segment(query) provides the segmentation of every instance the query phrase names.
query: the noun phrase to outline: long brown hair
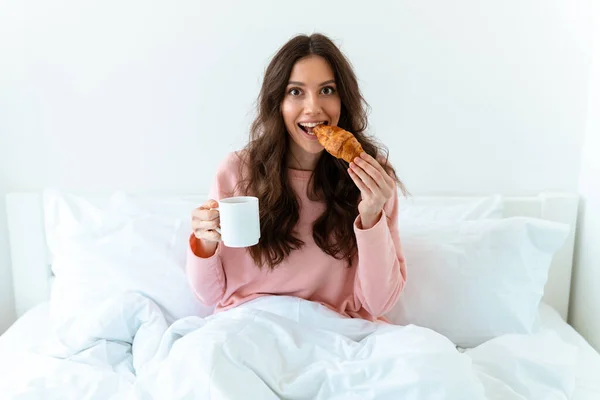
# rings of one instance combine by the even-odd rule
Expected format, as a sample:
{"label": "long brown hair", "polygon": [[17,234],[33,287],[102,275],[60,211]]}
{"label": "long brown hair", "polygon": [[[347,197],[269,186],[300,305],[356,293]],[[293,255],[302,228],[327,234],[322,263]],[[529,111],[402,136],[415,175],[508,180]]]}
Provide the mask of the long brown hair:
{"label": "long brown hair", "polygon": [[[287,169],[287,155],[290,138],[283,121],[281,107],[293,66],[299,59],[312,55],[321,56],[329,63],[333,71],[337,88],[341,101],[341,111],[338,126],[353,133],[366,152],[377,159],[385,159],[384,168],[396,181],[400,189],[404,192],[404,187],[387,161],[387,149],[365,133],[368,125],[367,112],[368,106],[360,92],[355,74],[349,62],[333,42],[323,34],[297,35],[280,48],[267,67],[257,102],[257,115],[251,127],[249,143],[241,153],[243,162],[240,172],[245,171],[243,179],[240,183],[242,192],[252,194],[259,197],[261,234],[260,242],[248,250],[258,267],[265,265],[272,269],[282,262],[293,250],[299,249],[304,245],[303,241],[294,236],[293,231],[299,219],[299,203],[288,180]],[[349,266],[357,252],[353,223],[358,214],[359,191],[347,172],[348,164],[323,151],[312,174],[307,195],[312,200],[324,201],[327,210],[313,223],[313,238],[318,246],[327,254],[337,259],[346,259]]]}

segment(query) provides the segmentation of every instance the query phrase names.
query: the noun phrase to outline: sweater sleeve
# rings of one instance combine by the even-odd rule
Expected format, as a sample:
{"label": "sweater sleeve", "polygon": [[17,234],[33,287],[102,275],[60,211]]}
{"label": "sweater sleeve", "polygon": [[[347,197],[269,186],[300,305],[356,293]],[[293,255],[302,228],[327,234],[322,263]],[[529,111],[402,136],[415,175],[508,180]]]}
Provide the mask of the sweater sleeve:
{"label": "sweater sleeve", "polygon": [[222,298],[225,292],[226,284],[226,280],[221,261],[220,254],[221,244],[218,244],[215,254],[208,258],[203,258],[196,255],[191,248],[191,241],[196,239],[193,233],[190,237],[190,245],[188,245],[186,268],[188,278],[192,291],[201,302],[207,306],[212,306],[218,303]]}
{"label": "sweater sleeve", "polygon": [[354,290],[356,298],[369,313],[376,317],[380,317],[391,309],[397,301],[406,281],[406,264],[401,245],[398,229],[398,200],[397,191],[394,189],[394,195],[384,206],[380,220],[371,229],[362,229],[362,224],[359,215],[354,224],[354,229],[357,240],[358,260]]}
{"label": "sweater sleeve", "polygon": [[[224,251],[222,243],[218,243],[216,251],[211,257],[205,258],[199,257],[193,252],[191,243],[195,238],[192,232],[189,239],[186,264],[186,271],[190,286],[193,292],[202,303],[208,306],[212,306],[218,303],[223,297],[225,293],[227,283],[221,259],[221,252]],[[209,198],[216,200],[232,196],[237,182],[236,178],[238,170],[238,157],[236,153],[232,153],[225,159],[219,167],[209,193]]]}

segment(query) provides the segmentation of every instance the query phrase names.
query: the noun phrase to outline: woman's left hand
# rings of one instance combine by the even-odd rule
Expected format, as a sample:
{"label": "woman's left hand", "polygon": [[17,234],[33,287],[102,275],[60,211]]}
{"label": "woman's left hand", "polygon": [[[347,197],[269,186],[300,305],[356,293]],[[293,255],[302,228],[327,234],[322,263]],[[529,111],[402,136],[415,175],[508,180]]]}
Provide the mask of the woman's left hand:
{"label": "woman's left hand", "polygon": [[360,215],[363,229],[368,229],[374,226],[380,219],[384,204],[392,197],[394,189],[394,181],[387,173],[378,161],[364,152],[352,162],[348,171],[352,179],[360,190],[362,199],[358,206],[358,210]]}

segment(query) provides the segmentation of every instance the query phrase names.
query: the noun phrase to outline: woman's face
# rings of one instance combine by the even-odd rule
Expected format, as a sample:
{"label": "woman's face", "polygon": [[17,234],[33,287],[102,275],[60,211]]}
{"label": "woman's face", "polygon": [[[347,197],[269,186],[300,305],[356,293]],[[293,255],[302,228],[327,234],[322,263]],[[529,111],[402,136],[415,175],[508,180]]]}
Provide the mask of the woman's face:
{"label": "woman's face", "polygon": [[330,125],[337,125],[339,120],[341,108],[341,101],[337,91],[333,70],[325,59],[319,56],[308,56],[297,61],[292,70],[284,98],[281,105],[282,114],[286,128],[292,140],[290,147],[293,156],[305,160],[314,156],[318,156],[324,149],[312,132],[312,128],[318,124],[324,123]]}

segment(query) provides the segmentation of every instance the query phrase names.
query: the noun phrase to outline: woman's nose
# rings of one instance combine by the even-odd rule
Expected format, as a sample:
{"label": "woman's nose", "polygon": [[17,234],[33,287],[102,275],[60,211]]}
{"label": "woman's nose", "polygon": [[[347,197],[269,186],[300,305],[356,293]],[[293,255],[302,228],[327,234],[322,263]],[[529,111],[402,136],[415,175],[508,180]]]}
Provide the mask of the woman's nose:
{"label": "woman's nose", "polygon": [[322,110],[319,97],[316,95],[312,94],[307,96],[306,95],[304,107],[305,113],[310,114],[317,114],[321,112]]}

